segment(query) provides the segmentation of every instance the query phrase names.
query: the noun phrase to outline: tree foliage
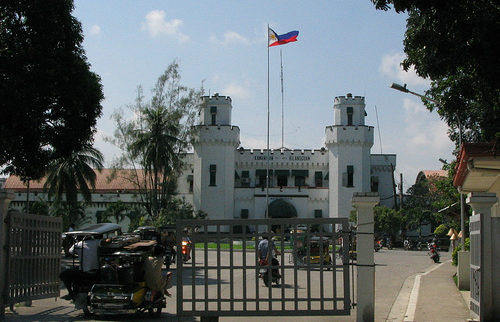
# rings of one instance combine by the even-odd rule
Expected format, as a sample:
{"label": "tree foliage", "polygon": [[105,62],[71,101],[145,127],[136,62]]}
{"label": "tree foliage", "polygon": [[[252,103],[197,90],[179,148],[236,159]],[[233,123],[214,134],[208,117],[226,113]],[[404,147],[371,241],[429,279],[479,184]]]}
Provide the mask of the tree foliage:
{"label": "tree foliage", "polygon": [[426,180],[416,183],[407,190],[407,195],[402,213],[404,217],[404,226],[406,230],[419,229],[424,224],[431,224],[432,228],[444,224],[450,228],[460,228],[460,206],[459,193],[453,185],[453,168],[454,164],[446,164],[443,168],[448,171],[448,177],[430,176]]}
{"label": "tree foliage", "polygon": [[81,193],[86,202],[91,202],[91,191],[89,185],[95,190],[96,174],[94,169],[101,170],[103,166],[103,156],[101,152],[89,145],[83,147],[80,151],[74,151],[67,157],[62,157],[52,161],[49,166],[47,179],[43,188],[48,190],[49,198],[54,197],[55,202],[61,202],[64,194],[66,201],[69,205],[78,205],[78,193]]}
{"label": "tree foliage", "polygon": [[438,105],[425,101],[429,111],[436,109],[440,116],[447,121],[450,128],[450,138],[458,143],[458,126],[461,125],[464,141],[492,141],[500,128],[500,77],[500,48],[496,41],[500,32],[500,5],[495,0],[446,0],[442,1],[420,0],[372,0],[377,9],[388,10],[393,6],[396,12],[404,12],[408,13],[407,26],[404,42],[404,50],[407,57],[401,64],[406,71],[413,66],[419,76],[431,79],[431,87],[425,94],[441,103]]}
{"label": "tree foliage", "polygon": [[394,237],[398,234],[401,229],[402,219],[400,212],[383,206],[379,206],[374,208],[374,219],[375,221],[374,226],[375,234],[380,235],[390,235],[394,241]]}
{"label": "tree foliage", "polygon": [[80,23],[70,14],[74,7],[72,0],[56,0],[48,2],[43,0],[21,1],[6,0],[0,2],[0,99],[2,106],[2,113],[0,131],[0,165],[4,166],[3,172],[20,176],[23,180],[38,179],[44,175],[46,165],[55,159],[68,156],[74,151],[92,142],[97,118],[101,115],[103,94],[99,76],[91,72],[82,45],[83,37]]}
{"label": "tree foliage", "polygon": [[116,111],[113,116],[116,126],[114,137],[107,140],[119,147],[124,152],[114,165],[115,168],[132,168],[127,179],[135,185],[140,196],[143,205],[153,221],[157,220],[162,209],[173,208],[172,199],[175,194],[177,179],[184,166],[183,157],[189,148],[194,124],[202,101],[203,89],[192,89],[182,85],[178,63],[173,61],[159,78],[152,92],[152,97],[148,100],[144,97],[142,88],[138,86],[136,102],[128,107],[134,117],[128,120],[123,109]]}

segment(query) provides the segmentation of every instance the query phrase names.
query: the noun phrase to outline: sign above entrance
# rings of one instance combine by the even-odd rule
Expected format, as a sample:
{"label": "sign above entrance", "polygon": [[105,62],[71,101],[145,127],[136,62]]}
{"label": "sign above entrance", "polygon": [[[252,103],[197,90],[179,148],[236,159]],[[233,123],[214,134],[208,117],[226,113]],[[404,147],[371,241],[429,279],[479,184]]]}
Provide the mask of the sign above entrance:
{"label": "sign above entrance", "polygon": [[[269,160],[272,161],[310,161],[312,157],[308,156],[299,155],[295,156],[293,155],[291,156],[269,156]],[[263,155],[259,156],[254,156],[254,160],[259,161],[263,160],[267,160],[267,156],[266,155]]]}

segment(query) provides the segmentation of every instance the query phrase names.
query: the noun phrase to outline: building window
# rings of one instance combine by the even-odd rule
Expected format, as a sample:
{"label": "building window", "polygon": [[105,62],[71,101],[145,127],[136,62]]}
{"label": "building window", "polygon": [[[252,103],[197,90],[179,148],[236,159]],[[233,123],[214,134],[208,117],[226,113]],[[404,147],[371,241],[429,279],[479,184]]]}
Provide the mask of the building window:
{"label": "building window", "polygon": [[211,164],[209,168],[210,175],[210,179],[209,186],[215,186],[216,184],[216,166],[215,164]]}
{"label": "building window", "polygon": [[318,187],[322,187],[323,185],[323,176],[321,171],[317,171],[316,173],[315,171],[315,186]]}
{"label": "building window", "polygon": [[261,187],[266,187],[266,177],[265,175],[263,176],[259,176],[258,179],[258,186]]}
{"label": "building window", "polygon": [[217,110],[217,106],[211,106],[210,110],[211,114],[211,125],[216,125],[216,118]]}
{"label": "building window", "polygon": [[315,209],[314,212],[314,217],[317,218],[321,218],[323,217],[322,213],[322,209]]}
{"label": "building window", "polygon": [[371,176],[371,192],[378,192],[379,186],[379,178],[377,176],[373,176],[372,178]]}
{"label": "building window", "polygon": [[242,170],[241,183],[242,187],[249,187],[250,183],[249,171],[245,170],[243,172]]}
{"label": "building window", "polygon": [[348,165],[347,168],[347,187],[353,187],[353,177],[354,167],[352,165]]}
{"label": "building window", "polygon": [[280,187],[288,186],[288,177],[290,174],[290,170],[275,170],[275,172],[274,172],[277,178],[277,185]]}
{"label": "building window", "polygon": [[241,219],[248,219],[249,215],[249,210],[247,209],[241,209]]}
{"label": "building window", "polygon": [[306,182],[305,181],[305,177],[303,176],[295,176],[295,186],[305,186]]}
{"label": "building window", "polygon": [[283,187],[288,185],[287,182],[288,177],[285,175],[278,175],[277,178],[277,184],[279,187]]}
{"label": "building window", "polygon": [[353,125],[353,107],[347,107],[347,125]]}

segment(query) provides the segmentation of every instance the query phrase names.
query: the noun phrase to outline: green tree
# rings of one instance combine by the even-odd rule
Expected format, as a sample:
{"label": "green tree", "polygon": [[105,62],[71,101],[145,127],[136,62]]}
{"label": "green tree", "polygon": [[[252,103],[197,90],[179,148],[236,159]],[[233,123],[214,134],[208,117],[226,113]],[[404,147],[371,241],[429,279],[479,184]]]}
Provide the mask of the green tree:
{"label": "green tree", "polygon": [[177,179],[184,166],[183,158],[189,147],[195,121],[202,101],[203,89],[195,90],[181,85],[178,62],[172,62],[159,78],[153,90],[151,100],[146,100],[142,92],[142,87],[138,88],[136,102],[128,107],[135,117],[128,121],[123,110],[116,111],[113,116],[116,126],[116,130],[113,138],[108,138],[109,141],[117,146],[124,152],[114,165],[115,168],[131,168],[126,179],[133,183],[137,188],[143,205],[153,222],[157,219],[163,209],[169,209],[174,206],[170,204],[175,194]]}
{"label": "green tree", "polygon": [[51,216],[60,217],[63,219],[63,227],[65,228],[65,232],[69,228],[71,224],[75,224],[76,227],[79,227],[89,223],[91,219],[85,216],[85,203],[80,202],[75,205],[71,205],[65,202],[53,202],[49,210],[49,213]]}
{"label": "green tree", "polygon": [[500,128],[500,51],[496,40],[500,31],[500,6],[496,0],[445,0],[441,1],[417,0],[372,0],[377,9],[388,10],[393,6],[396,12],[406,12],[408,15],[404,46],[407,57],[401,64],[406,71],[413,65],[418,75],[431,80],[431,87],[425,94],[440,102],[439,106],[425,100],[428,110],[436,109],[440,116],[447,121],[450,128],[450,138],[458,143],[458,123],[462,126],[465,141],[492,141]]}
{"label": "green tree", "polygon": [[202,211],[195,211],[192,205],[188,203],[183,200],[177,199],[173,199],[171,203],[169,208],[164,208],[156,219],[152,224],[158,227],[164,226],[170,224],[175,224],[178,219],[187,219],[206,218],[206,214]]}
{"label": "green tree", "polygon": [[123,219],[127,217],[127,214],[130,210],[130,206],[120,200],[117,201],[108,205],[101,218],[102,223],[103,222],[108,222],[110,217],[114,219],[116,223],[120,223]]}
{"label": "green tree", "polygon": [[[94,168],[100,171],[103,166],[103,154],[89,144],[78,151],[73,151],[69,157],[56,159],[49,166],[47,179],[43,188],[48,190],[49,199],[54,197],[54,204],[60,204],[63,200],[64,195],[66,203],[69,208],[78,208],[78,193],[81,193],[85,202],[91,202],[91,192],[90,187],[95,190],[96,174]],[[71,210],[69,213],[70,219],[76,219]]]}
{"label": "green tree", "polygon": [[374,207],[374,226],[375,234],[380,235],[390,235],[394,241],[396,235],[398,234],[401,229],[402,219],[399,211],[382,206]]}
{"label": "green tree", "polygon": [[99,76],[91,72],[82,45],[83,38],[81,24],[70,14],[74,8],[73,0],[56,0],[48,2],[43,0],[21,1],[0,1],[0,99],[2,106],[2,113],[0,131],[0,166],[4,166],[3,173],[20,176],[24,181],[41,178],[45,174],[46,166],[56,159],[68,157],[73,152],[92,142],[97,118],[101,115],[103,94]]}

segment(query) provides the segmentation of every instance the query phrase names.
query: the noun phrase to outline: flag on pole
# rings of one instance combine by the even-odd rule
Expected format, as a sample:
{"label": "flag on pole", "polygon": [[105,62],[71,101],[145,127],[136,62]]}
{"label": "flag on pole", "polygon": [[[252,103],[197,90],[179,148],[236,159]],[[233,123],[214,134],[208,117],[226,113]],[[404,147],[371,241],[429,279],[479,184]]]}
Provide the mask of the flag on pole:
{"label": "flag on pole", "polygon": [[286,44],[286,43],[293,42],[297,41],[297,36],[298,38],[299,31],[292,31],[282,35],[279,35],[274,31],[270,28],[268,28],[268,47],[269,47]]}

